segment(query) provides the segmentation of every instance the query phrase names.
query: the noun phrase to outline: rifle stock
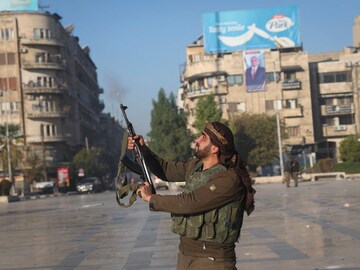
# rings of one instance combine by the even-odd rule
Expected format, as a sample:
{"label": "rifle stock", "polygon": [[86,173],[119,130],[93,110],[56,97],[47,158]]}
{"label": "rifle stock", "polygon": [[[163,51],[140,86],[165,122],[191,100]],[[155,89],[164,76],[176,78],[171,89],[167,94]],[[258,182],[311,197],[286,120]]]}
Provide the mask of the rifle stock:
{"label": "rifle stock", "polygon": [[[151,190],[153,194],[156,194],[155,188],[150,174],[142,153],[139,143],[135,141],[135,146],[133,150],[134,156],[137,162],[137,164],[133,162],[125,155],[124,156],[121,160],[125,166],[126,166],[131,170],[136,173],[141,175],[144,181],[149,183]],[[125,110],[128,108],[122,104],[120,106],[127,128],[129,135],[130,136],[135,138],[136,134],[132,124],[128,119]]]}

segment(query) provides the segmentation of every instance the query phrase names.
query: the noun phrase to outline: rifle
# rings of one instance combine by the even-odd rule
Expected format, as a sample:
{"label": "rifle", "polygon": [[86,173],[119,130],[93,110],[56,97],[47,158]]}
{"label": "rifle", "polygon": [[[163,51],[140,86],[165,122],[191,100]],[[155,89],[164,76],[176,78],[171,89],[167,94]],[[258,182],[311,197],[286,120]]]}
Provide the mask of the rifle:
{"label": "rifle", "polygon": [[[152,194],[156,194],[155,188],[150,174],[142,153],[139,143],[135,141],[135,145],[133,151],[134,156],[137,162],[137,164],[133,162],[125,155],[121,158],[121,162],[128,168],[134,172],[140,175],[142,179],[146,182],[148,182],[152,192]],[[134,138],[136,135],[135,131],[131,122],[129,121],[125,111],[128,108],[122,104],[120,106],[127,127],[128,133],[130,137]]]}

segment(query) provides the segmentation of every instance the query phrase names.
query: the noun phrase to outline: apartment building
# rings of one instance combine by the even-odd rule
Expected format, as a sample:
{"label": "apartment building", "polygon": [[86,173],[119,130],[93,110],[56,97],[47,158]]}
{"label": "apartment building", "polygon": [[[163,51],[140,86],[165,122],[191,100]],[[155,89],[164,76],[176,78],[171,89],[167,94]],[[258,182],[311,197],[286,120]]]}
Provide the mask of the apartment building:
{"label": "apartment building", "polygon": [[354,39],[354,48],[346,47],[343,52],[325,53],[310,55],[300,47],[281,49],[265,49],[266,89],[265,91],[255,92],[246,92],[243,52],[239,51],[229,53],[205,54],[203,40],[200,36],[195,42],[186,48],[186,60],[180,76],[182,85],[178,91],[178,106],[189,113],[188,128],[194,131],[192,125],[195,119],[196,104],[201,96],[213,94],[218,105],[222,110],[224,119],[230,119],[244,112],[251,113],[265,113],[272,115],[278,113],[288,135],[282,142],[284,149],[290,149],[293,153],[304,152],[314,155],[318,158],[329,157],[337,158],[340,140],[351,134],[359,133],[360,129],[359,105],[360,63],[359,43],[360,37],[360,15],[355,20],[353,29]]}
{"label": "apartment building", "polygon": [[[86,144],[90,146],[96,145],[101,132],[99,126],[101,113],[104,108],[104,103],[98,98],[104,90],[98,85],[96,66],[90,56],[90,48],[80,46],[78,37],[72,35],[73,25],[63,27],[60,21],[61,17],[57,14],[36,11],[12,12],[2,11],[0,15],[0,108],[0,124],[10,123],[19,125],[24,139],[23,148],[25,155],[33,151],[38,152],[44,160],[50,175],[56,173],[56,168],[71,161],[74,153]],[[20,169],[26,167],[26,161],[17,165]]]}

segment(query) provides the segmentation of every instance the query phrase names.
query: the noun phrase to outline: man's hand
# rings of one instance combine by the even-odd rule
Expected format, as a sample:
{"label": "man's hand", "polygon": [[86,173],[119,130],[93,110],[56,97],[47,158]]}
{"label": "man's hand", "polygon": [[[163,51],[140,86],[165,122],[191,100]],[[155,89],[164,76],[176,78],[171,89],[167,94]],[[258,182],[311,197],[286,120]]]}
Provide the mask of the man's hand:
{"label": "man's hand", "polygon": [[144,201],[149,202],[151,198],[152,194],[151,189],[149,185],[149,183],[145,182],[144,185],[139,186],[137,190],[137,193]]}
{"label": "man's hand", "polygon": [[135,142],[137,142],[139,146],[144,146],[145,144],[143,137],[140,135],[136,135],[133,137],[129,136],[128,139],[128,145],[127,147],[129,150],[133,150],[135,146]]}

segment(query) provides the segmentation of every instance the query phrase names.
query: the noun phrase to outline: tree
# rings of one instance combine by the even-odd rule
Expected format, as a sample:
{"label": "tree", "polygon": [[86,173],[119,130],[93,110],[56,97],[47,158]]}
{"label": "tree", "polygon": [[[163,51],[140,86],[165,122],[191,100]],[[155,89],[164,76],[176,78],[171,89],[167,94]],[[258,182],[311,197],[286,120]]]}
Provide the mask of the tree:
{"label": "tree", "polygon": [[206,123],[207,122],[220,121],[222,117],[222,110],[218,108],[214,98],[213,94],[205,96],[201,97],[200,97],[197,103],[195,115],[195,119],[194,126],[197,130],[199,133],[203,130]]}
{"label": "tree", "polygon": [[179,160],[188,159],[191,155],[192,151],[190,146],[192,138],[186,127],[187,119],[185,112],[179,112],[176,103],[174,95],[171,93],[168,98],[167,98],[163,89],[160,89],[158,93],[158,97],[157,101],[153,100],[153,109],[151,112],[151,131],[147,134],[150,137],[149,146],[154,152],[163,158],[169,160]]}
{"label": "tree", "polygon": [[12,170],[16,167],[18,163],[22,158],[23,156],[22,151],[19,150],[19,144],[21,144],[23,140],[23,139],[20,132],[20,126],[15,124],[8,124],[7,128],[6,125],[0,125],[0,146],[2,153],[1,157],[3,166],[3,170],[4,172],[8,172],[8,158],[7,137],[7,133],[8,131],[8,136],[10,147],[10,159],[12,167]]}
{"label": "tree", "polygon": [[359,142],[360,136],[358,135],[350,135],[340,142],[339,151],[341,160],[345,162],[360,162],[360,140]]}
{"label": "tree", "polygon": [[100,178],[100,179],[109,172],[109,166],[106,161],[107,157],[103,150],[99,148],[94,148],[89,149],[83,148],[74,156],[72,161],[70,165],[70,175],[72,179],[77,178],[77,173],[79,168],[84,169],[86,176],[96,176]]}
{"label": "tree", "polygon": [[231,121],[231,126],[234,131],[235,143],[237,146],[239,154],[243,159],[248,161],[249,164],[255,166],[272,164],[276,159],[279,160],[276,116],[271,116],[264,114],[251,114],[245,113]]}

